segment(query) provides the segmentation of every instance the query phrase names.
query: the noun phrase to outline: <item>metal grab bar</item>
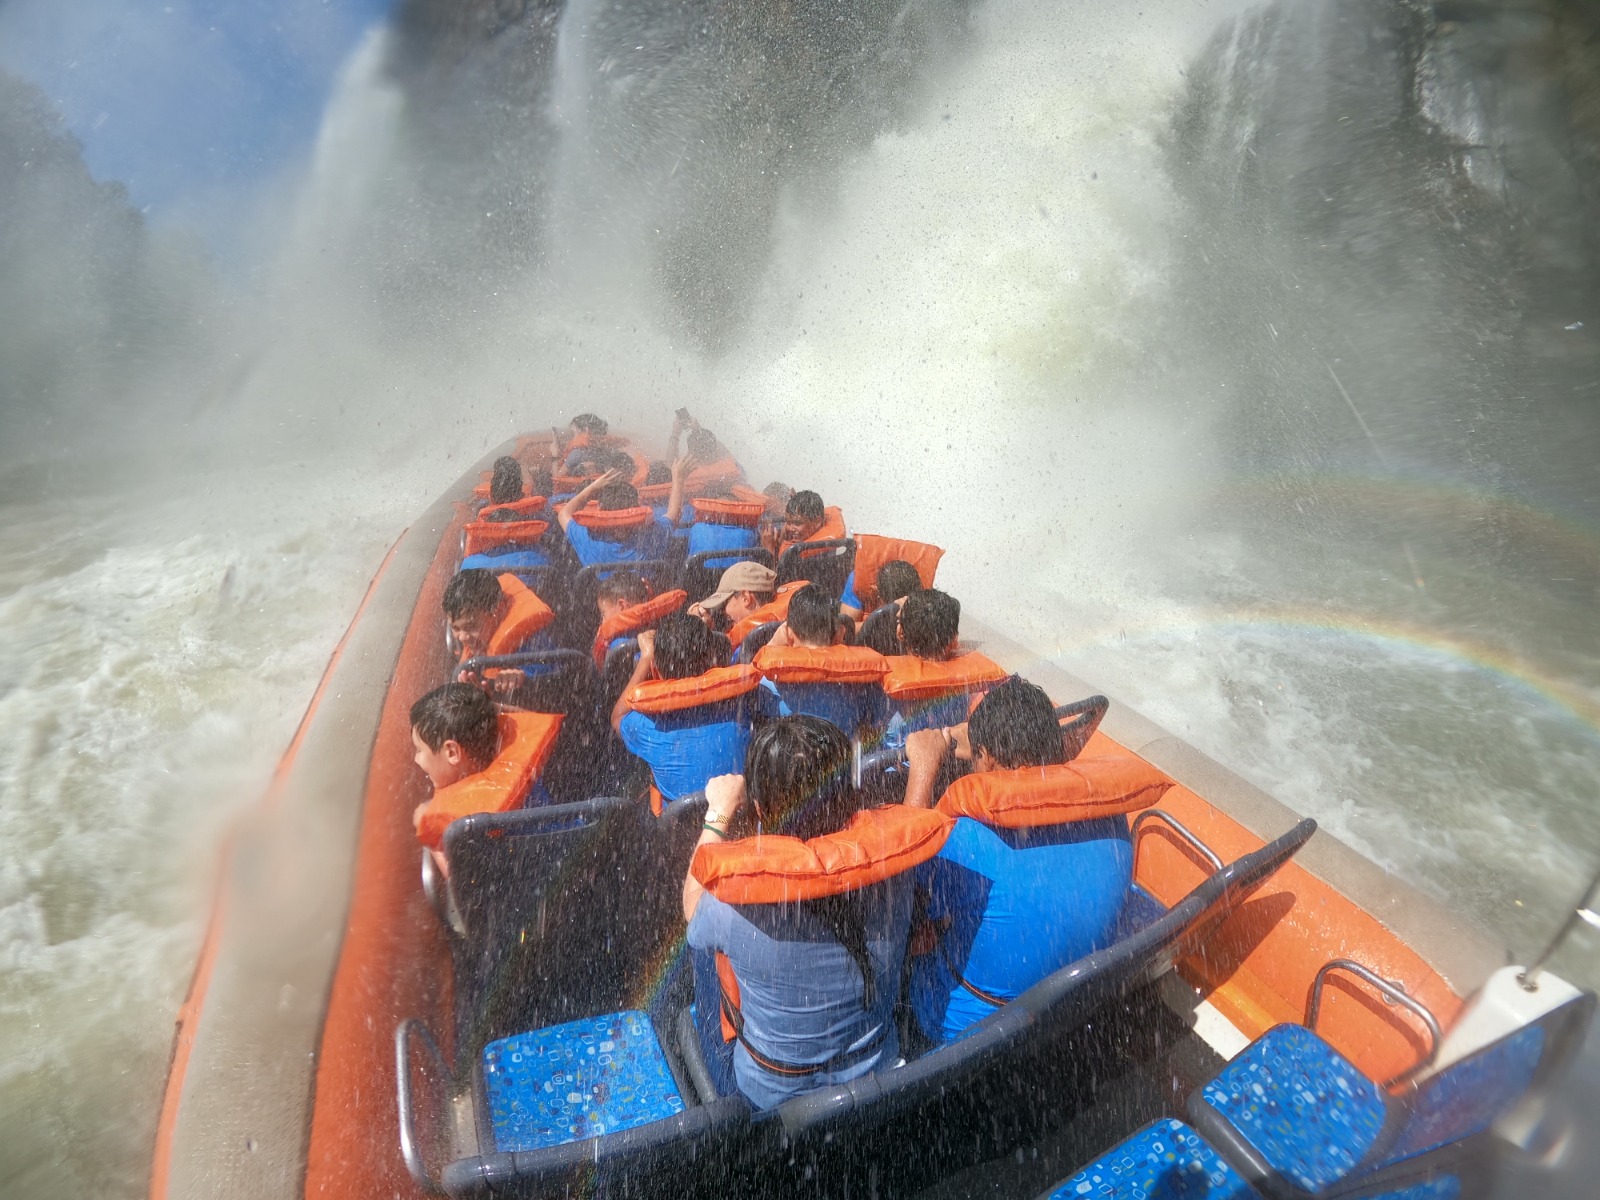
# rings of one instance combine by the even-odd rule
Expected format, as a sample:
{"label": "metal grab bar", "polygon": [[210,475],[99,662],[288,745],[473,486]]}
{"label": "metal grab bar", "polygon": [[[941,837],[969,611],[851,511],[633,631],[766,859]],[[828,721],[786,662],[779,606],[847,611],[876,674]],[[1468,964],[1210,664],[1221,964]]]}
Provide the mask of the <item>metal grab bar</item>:
{"label": "metal grab bar", "polygon": [[1330,971],[1340,970],[1355,976],[1379,991],[1391,1003],[1406,1007],[1423,1022],[1429,1034],[1428,1052],[1412,1066],[1381,1085],[1386,1089],[1405,1080],[1434,1061],[1443,1037],[1439,1022],[1427,1007],[1407,994],[1401,983],[1384,979],[1360,963],[1347,959],[1334,959],[1326,963],[1315,975],[1304,1022],[1307,1029],[1314,1031],[1320,1011],[1323,986]]}
{"label": "metal grab bar", "polygon": [[446,1195],[444,1188],[428,1171],[413,1129],[413,1107],[410,1080],[410,1042],[413,1031],[419,1036],[441,1078],[448,1078],[450,1072],[436,1041],[426,1026],[418,1018],[405,1018],[397,1025],[395,1033],[396,1079],[400,1148],[407,1170],[418,1185],[432,1195]]}
{"label": "metal grab bar", "polygon": [[1209,863],[1214,871],[1221,871],[1224,866],[1222,859],[1206,844],[1176,818],[1163,810],[1152,808],[1141,812],[1132,822],[1130,832],[1136,848],[1141,828],[1147,820],[1156,820],[1166,825]]}
{"label": "metal grab bar", "polygon": [[422,850],[421,871],[421,885],[425,896],[443,924],[456,935],[464,937],[467,931],[455,903],[447,881],[439,870],[434,853],[425,846]]}

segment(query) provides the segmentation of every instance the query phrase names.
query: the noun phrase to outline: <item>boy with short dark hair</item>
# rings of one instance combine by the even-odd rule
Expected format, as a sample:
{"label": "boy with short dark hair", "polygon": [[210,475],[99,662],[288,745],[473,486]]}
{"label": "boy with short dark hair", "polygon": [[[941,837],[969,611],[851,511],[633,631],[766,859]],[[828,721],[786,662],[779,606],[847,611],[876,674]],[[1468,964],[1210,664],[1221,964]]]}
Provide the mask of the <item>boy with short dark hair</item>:
{"label": "boy with short dark hair", "polygon": [[[497,575],[491,570],[471,567],[458,572],[445,587],[441,604],[452,634],[460,645],[462,661],[482,656],[514,653],[537,647],[536,639],[554,619],[554,612],[514,574]],[[500,670],[490,683],[497,697],[510,701],[527,676],[519,670]]]}
{"label": "boy with short dark hair", "polygon": [[[856,643],[868,646],[887,656],[903,654],[898,631],[899,614],[902,603],[908,596],[923,589],[921,578],[913,564],[904,560],[891,560],[880,568],[876,577],[877,593],[881,604],[860,625]],[[840,606],[844,609],[849,601],[843,599]]]}
{"label": "boy with short dark hair", "polygon": [[449,683],[426,694],[413,704],[410,715],[414,761],[429,779],[434,795],[414,809],[413,821],[419,840],[433,852],[441,869],[449,871],[441,851],[445,830],[456,820],[475,813],[504,811],[524,803],[547,803],[549,798],[537,781],[538,772],[553,746],[563,718],[544,713],[501,713],[481,689],[462,683]]}
{"label": "boy with short dark hair", "polygon": [[935,589],[920,589],[906,596],[898,614],[898,637],[905,654],[929,660],[945,660],[954,653],[959,639],[960,603],[954,597]]}

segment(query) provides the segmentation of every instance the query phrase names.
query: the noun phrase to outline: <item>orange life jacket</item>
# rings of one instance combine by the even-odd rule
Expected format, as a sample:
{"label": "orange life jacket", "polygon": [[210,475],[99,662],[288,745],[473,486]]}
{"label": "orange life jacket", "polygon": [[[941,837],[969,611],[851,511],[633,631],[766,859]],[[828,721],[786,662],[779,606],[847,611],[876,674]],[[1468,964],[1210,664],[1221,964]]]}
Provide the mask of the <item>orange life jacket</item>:
{"label": "orange life jacket", "polygon": [[653,509],[643,505],[625,509],[602,510],[596,502],[591,501],[588,505],[572,514],[572,519],[586,529],[625,532],[644,528],[655,519]]}
{"label": "orange life jacket", "polygon": [[670,499],[672,484],[668,482],[655,484],[640,484],[635,487],[642,504],[653,505]]}
{"label": "orange life jacket", "polygon": [[437,791],[413,816],[418,839],[425,845],[439,850],[447,827],[457,819],[474,813],[501,812],[520,806],[552,750],[563,719],[561,715],[525,712],[499,714],[499,753],[485,769]]}
{"label": "orange life jacket", "polygon": [[484,654],[491,656],[514,653],[530,638],[544,629],[556,618],[553,610],[530,588],[514,574],[507,573],[497,576],[503,597],[510,599],[510,607],[490,638]]}
{"label": "orange life jacket", "polygon": [[[824,510],[823,524],[815,531],[805,538],[798,541],[785,541],[780,543],[778,553],[779,558],[792,546],[806,542],[810,542],[841,539],[848,536],[841,510],[837,507],[827,506]],[[815,557],[828,552],[824,549],[802,553],[801,558]]]}
{"label": "orange life jacket", "polygon": [[753,665],[766,678],[778,683],[817,683],[862,684],[880,683],[888,670],[888,659],[869,647],[838,645],[822,648],[799,646],[778,647],[769,645],[756,654]]}
{"label": "orange life jacket", "polygon": [[722,458],[693,468],[685,476],[685,490],[698,489],[727,484],[743,478],[743,472],[731,455],[726,455]]}
{"label": "orange life jacket", "polygon": [[728,904],[788,903],[841,894],[884,881],[935,857],[953,829],[953,819],[935,811],[894,805],[856,812],[844,830],[807,840],[777,835],[759,835],[732,841],[699,845],[690,866],[692,876],[713,896]]}
{"label": "orange life jacket", "polygon": [[700,521],[709,523],[753,528],[758,526],[765,511],[765,502],[734,499],[698,498],[692,501],[696,517]]}
{"label": "orange life jacket", "polygon": [[637,685],[628,693],[628,703],[636,711],[649,714],[683,711],[735,698],[753,692],[761,682],[761,675],[752,665],[744,664],[714,669],[696,677],[667,680],[651,680]]}
{"label": "orange life jacket", "polygon": [[762,606],[731,627],[727,635],[735,648],[741,644],[745,636],[760,625],[773,621],[785,621],[789,603],[794,593],[806,585],[808,581],[798,580],[781,586],[776,589],[773,600]]}
{"label": "orange life jacket", "polygon": [[491,486],[492,472],[486,471],[481,473],[480,482],[474,486],[473,493],[475,497],[484,498],[488,498],[491,491]]}
{"label": "orange life jacket", "polygon": [[904,560],[914,566],[924,588],[933,587],[936,570],[944,551],[936,546],[920,542],[869,534],[857,534],[854,565],[856,594],[863,602],[863,612],[869,612],[878,606],[877,573],[889,561]]}
{"label": "orange life jacket", "polygon": [[1174,782],[1140,759],[1127,754],[1089,759],[1080,757],[1069,763],[972,773],[954,781],[935,807],[949,817],[969,817],[991,826],[1003,828],[1031,828],[1126,814],[1155,805]]}
{"label": "orange life jacket", "polygon": [[940,698],[960,693],[967,694],[988,689],[1008,678],[1008,672],[982,654],[969,653],[946,661],[931,661],[908,655],[891,656],[886,659],[888,670],[883,680],[883,692],[893,700],[910,701]]}
{"label": "orange life jacket", "polygon": [[680,610],[687,601],[687,591],[673,590],[636,605],[630,606],[602,622],[593,642],[592,653],[597,667],[603,666],[610,643],[614,640],[653,626],[666,616]]}
{"label": "orange life jacket", "polygon": [[547,521],[529,520],[494,522],[478,520],[464,525],[463,556],[492,552],[498,547],[514,543],[532,543],[541,540],[549,528]]}
{"label": "orange life jacket", "polygon": [[478,521],[486,520],[491,513],[508,511],[524,515],[529,515],[543,510],[547,502],[547,498],[540,496],[526,496],[517,500],[500,504],[487,506],[478,515]]}

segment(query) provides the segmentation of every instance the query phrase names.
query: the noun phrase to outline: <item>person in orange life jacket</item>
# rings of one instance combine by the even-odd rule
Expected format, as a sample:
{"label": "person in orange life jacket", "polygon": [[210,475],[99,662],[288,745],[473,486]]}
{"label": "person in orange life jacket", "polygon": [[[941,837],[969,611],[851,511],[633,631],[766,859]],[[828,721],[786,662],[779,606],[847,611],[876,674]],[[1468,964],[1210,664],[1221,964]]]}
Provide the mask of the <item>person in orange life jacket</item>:
{"label": "person in orange life jacket", "polygon": [[570,420],[565,439],[561,437],[559,431],[555,431],[550,450],[551,461],[562,463],[562,474],[573,475],[581,473],[584,463],[599,448],[594,444],[609,433],[609,425],[603,418],[591,413],[580,413]]}
{"label": "person in orange life jacket", "polygon": [[524,482],[521,464],[513,456],[502,456],[494,461],[490,483],[489,500],[490,506],[511,503],[524,497]]}
{"label": "person in orange life jacket", "polygon": [[650,598],[650,590],[642,576],[632,571],[618,570],[599,582],[596,593],[596,605],[601,624],[629,608],[645,602]]}
{"label": "person in orange life jacket", "polygon": [[[905,598],[923,588],[920,576],[912,564],[903,560],[891,560],[878,569],[876,580],[880,604],[858,627],[857,644],[868,646],[887,656],[903,654],[898,631],[899,613]],[[861,602],[853,590],[854,573],[847,581],[840,610],[846,615],[859,620]]]}
{"label": "person in orange life jacket", "polygon": [[594,480],[557,509],[557,518],[572,550],[583,565],[612,561],[652,559],[658,557],[670,532],[670,526],[645,509],[642,523],[624,530],[589,529],[577,518],[592,498],[596,500],[602,513],[641,508],[637,491],[627,480],[627,472],[617,466]]}
{"label": "person in orange life jacket", "polygon": [[667,680],[695,679],[728,664],[728,644],[700,621],[682,612],[664,617],[657,630],[639,633],[640,657],[612,712],[611,724],[629,751],[650,765],[655,785],[665,801],[675,801],[703,789],[711,777],[740,770],[751,733],[747,721],[741,721],[742,696],[679,711],[650,714],[634,710],[631,699],[635,687],[652,679]]}
{"label": "person in orange life jacket", "polygon": [[[482,520],[493,522],[519,521],[528,519],[527,515],[512,508],[496,507],[514,502],[520,495],[507,500],[495,499],[494,483],[491,479],[491,495],[490,502],[481,515]],[[552,475],[548,466],[541,466],[527,471],[528,483],[526,495],[549,498],[553,491]],[[506,458],[497,462],[497,471],[501,462],[516,462],[512,459]]]}
{"label": "person in orange life jacket", "polygon": [[[896,623],[897,638],[903,654],[933,662],[946,662],[957,653],[959,641],[960,604],[956,599],[937,589],[918,589],[902,599]],[[908,734],[917,730],[954,725],[964,722],[968,713],[968,699],[965,693],[931,701],[887,702],[888,721],[883,744],[894,747],[903,745]]]}
{"label": "person in orange life jacket", "polygon": [[[1050,973],[1111,942],[1132,882],[1132,853],[1126,817],[1113,816],[1028,828],[1004,828],[962,815],[936,858],[918,870],[936,947],[913,960],[912,1005],[924,1033],[936,1041],[950,1040]],[[975,773],[1020,773],[1023,785],[1042,780],[1042,771],[1065,758],[1060,729],[1049,697],[1038,687],[1015,675],[989,692],[964,726],[916,731],[906,739],[910,767],[905,804],[916,807],[931,805],[934,778],[948,753],[969,760]]]}
{"label": "person in orange life jacket", "polygon": [[[462,661],[490,653],[490,644],[510,613],[513,602],[502,587],[499,578],[491,569],[469,568],[457,573],[445,587],[442,605],[451,633],[462,647]],[[515,669],[500,670],[487,684],[498,698],[510,703],[526,679],[525,673]],[[526,639],[519,645],[503,652],[548,648],[551,644],[546,633],[540,632]]]}
{"label": "person in orange life jacket", "polygon": [[705,622],[714,632],[724,633],[774,600],[776,588],[776,571],[752,560],[731,564],[721,575],[716,591],[688,609],[689,614]]}
{"label": "person in orange life jacket", "polygon": [[[454,683],[435,689],[416,701],[409,712],[415,763],[428,778],[435,793],[487,768],[499,751],[499,728],[496,708],[482,690],[466,684]],[[419,825],[430,802],[425,802],[414,809],[413,822]],[[449,872],[443,854],[430,848],[441,871]]]}
{"label": "person in orange life jacket", "polygon": [[[759,691],[761,713],[770,718],[801,714],[823,717],[851,736],[865,726],[878,724],[882,718],[883,695],[879,684],[839,683],[779,683],[764,678]],[[797,647],[825,649],[843,642],[846,632],[837,601],[829,592],[813,583],[794,592],[789,601],[787,617],[767,645],[772,648]]]}
{"label": "person in orange life jacket", "polygon": [[[698,881],[692,864],[682,895],[690,948],[696,952],[696,1019],[714,1025],[718,1019],[718,986],[710,967],[713,955],[724,955],[737,983],[737,1043],[733,1051],[733,1074],[740,1092],[759,1108],[770,1108],[801,1092],[854,1079],[897,1062],[900,1056],[894,1015],[910,920],[913,872],[905,871],[837,895],[783,903],[725,903]],[[851,746],[835,726],[813,717],[797,716],[775,721],[754,734],[744,761],[744,774],[715,776],[706,787],[708,806],[694,862],[743,844],[758,855],[761,835],[809,839],[839,833],[856,820],[863,799],[850,782]],[[702,1039],[720,1036],[706,1027]]]}
{"label": "person in orange life jacket", "polygon": [[826,508],[819,494],[812,490],[793,491],[785,505],[783,522],[770,531],[768,548],[777,556],[791,544],[809,540],[821,530],[826,521]]}

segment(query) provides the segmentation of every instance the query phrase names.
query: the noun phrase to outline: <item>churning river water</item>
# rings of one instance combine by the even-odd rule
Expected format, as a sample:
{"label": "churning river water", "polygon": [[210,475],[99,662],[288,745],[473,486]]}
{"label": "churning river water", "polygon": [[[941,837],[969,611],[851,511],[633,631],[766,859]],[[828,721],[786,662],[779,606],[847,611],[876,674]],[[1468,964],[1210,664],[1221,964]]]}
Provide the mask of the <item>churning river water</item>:
{"label": "churning river water", "polygon": [[[1365,120],[1350,73],[1365,60],[1329,32],[1362,6],[1308,3],[1276,27],[1234,20],[1247,6],[1087,3],[984,6],[962,47],[915,91],[903,117],[838,159],[829,186],[784,191],[736,332],[705,351],[644,287],[618,287],[647,234],[585,144],[549,185],[563,250],[480,311],[454,291],[432,316],[455,332],[448,351],[410,349],[352,311],[369,301],[350,261],[324,251],[362,223],[368,196],[404,166],[404,105],[382,66],[390,35],[377,31],[347,68],[248,345],[249,361],[168,451],[9,465],[0,476],[0,1178],[7,1196],[142,1195],[172,1023],[197,948],[217,849],[231,817],[258,796],[383,551],[413,515],[491,444],[587,407],[663,441],[673,407],[687,405],[737,449],[753,476],[817,488],[860,529],[902,533],[946,546],[942,583],[967,609],[1121,698],[1528,955],[1599,860],[1600,640],[1595,615],[1600,575],[1599,384],[1590,350],[1524,374],[1511,350],[1464,364],[1459,329],[1482,321],[1448,242],[1382,196],[1313,231],[1255,205],[1274,179],[1321,177],[1322,204],[1341,200],[1333,175],[1376,189],[1407,169],[1406,146],[1355,147],[1331,174],[1314,138],[1270,141],[1274,86],[1324,87],[1325,120]],[[603,126],[588,0],[567,10],[551,86],[571,137]],[[1600,316],[1551,302],[1538,344],[1589,346]],[[1577,945],[1560,963],[1579,982],[1600,983],[1595,947]],[[622,249],[585,226],[607,215],[632,227]],[[1249,175],[1270,145],[1293,160]]]}

